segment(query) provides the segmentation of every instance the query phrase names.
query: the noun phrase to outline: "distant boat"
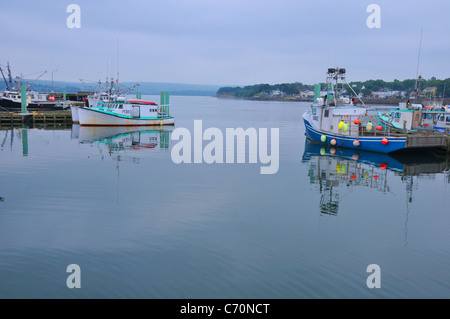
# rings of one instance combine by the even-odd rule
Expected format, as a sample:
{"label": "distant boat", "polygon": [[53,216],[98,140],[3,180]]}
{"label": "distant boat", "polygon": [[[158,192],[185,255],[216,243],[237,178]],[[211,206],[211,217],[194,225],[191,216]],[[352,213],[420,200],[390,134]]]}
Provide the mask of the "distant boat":
{"label": "distant boat", "polygon": [[[6,86],[5,90],[0,92],[0,111],[17,112],[21,112],[22,108],[22,98],[21,93],[22,79],[16,76],[16,80],[12,81],[11,71],[8,62],[7,66],[8,76],[8,81],[6,78],[0,66],[0,72],[2,75]],[[55,100],[54,96],[47,93],[41,93],[30,90],[28,85],[26,92],[26,99],[27,111],[38,111],[61,110],[68,108],[69,104],[65,101],[61,100]]]}
{"label": "distant boat", "polygon": [[[69,107],[68,103],[64,101],[51,100],[51,96],[48,94],[31,91],[26,91],[26,99],[27,111],[42,111],[63,110]],[[21,112],[22,105],[21,98],[21,91],[6,91],[0,92],[0,111],[17,112]]]}
{"label": "distant boat", "polygon": [[307,138],[318,143],[339,147],[384,153],[390,153],[401,150],[416,148],[441,148],[445,147],[446,140],[445,136],[438,136],[411,134],[403,134],[393,133],[387,128],[377,124],[378,119],[372,123],[372,119],[368,114],[366,107],[356,106],[351,102],[347,103],[340,96],[345,83],[346,70],[341,68],[329,68],[327,74],[327,95],[324,99],[319,97],[320,93],[320,86],[315,88],[315,101],[311,106],[311,110],[305,112],[303,115]]}

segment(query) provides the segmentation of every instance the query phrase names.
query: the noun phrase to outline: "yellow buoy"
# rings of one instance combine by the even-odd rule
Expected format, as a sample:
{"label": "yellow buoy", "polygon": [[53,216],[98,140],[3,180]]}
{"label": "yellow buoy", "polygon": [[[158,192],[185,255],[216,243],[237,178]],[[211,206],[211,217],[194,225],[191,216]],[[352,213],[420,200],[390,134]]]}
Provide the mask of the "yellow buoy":
{"label": "yellow buoy", "polygon": [[343,128],[344,122],[342,121],[340,121],[338,125],[338,129],[341,130]]}
{"label": "yellow buoy", "polygon": [[370,132],[372,130],[373,126],[374,125],[370,122],[368,122],[366,126],[366,130]]}

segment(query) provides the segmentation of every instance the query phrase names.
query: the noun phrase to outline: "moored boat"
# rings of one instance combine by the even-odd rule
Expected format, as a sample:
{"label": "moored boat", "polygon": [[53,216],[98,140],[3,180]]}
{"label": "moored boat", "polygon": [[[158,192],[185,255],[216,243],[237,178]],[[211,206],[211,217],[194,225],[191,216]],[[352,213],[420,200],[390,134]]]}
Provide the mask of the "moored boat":
{"label": "moored boat", "polygon": [[175,121],[174,117],[169,114],[168,92],[161,93],[161,103],[159,106],[154,102],[138,99],[129,99],[122,96],[117,96],[111,97],[106,101],[98,101],[95,107],[84,107],[78,108],[78,119],[80,125],[107,126],[130,126],[141,125],[145,126],[152,125],[174,125]]}
{"label": "moored boat", "polygon": [[368,108],[364,106],[356,106],[350,101],[348,102],[340,97],[345,81],[346,70],[338,68],[329,68],[327,74],[327,95],[324,99],[319,97],[320,90],[320,86],[316,86],[314,102],[311,106],[311,110],[305,112],[303,115],[307,138],[318,143],[339,147],[384,153],[390,153],[401,150],[415,148],[444,148],[446,141],[445,136],[438,136],[411,134],[402,134],[391,132],[390,128],[379,124],[376,116],[368,114]]}
{"label": "moored boat", "polygon": [[66,109],[69,105],[67,101],[59,100],[55,100],[55,97],[47,93],[42,93],[30,90],[30,85],[22,85],[23,78],[17,76],[13,81],[9,64],[8,62],[7,66],[8,76],[8,81],[6,78],[0,66],[0,73],[2,74],[5,85],[5,90],[0,92],[0,111],[15,112],[22,112],[22,87],[24,87],[26,105],[27,107],[27,111],[44,111],[61,110]]}
{"label": "moored boat", "polygon": [[405,108],[391,109],[387,112],[383,111],[378,111],[379,118],[384,124],[389,126],[398,131],[407,132],[421,131],[443,133],[450,134],[450,108],[447,106],[437,110],[431,109],[424,109],[420,108],[412,109]]}

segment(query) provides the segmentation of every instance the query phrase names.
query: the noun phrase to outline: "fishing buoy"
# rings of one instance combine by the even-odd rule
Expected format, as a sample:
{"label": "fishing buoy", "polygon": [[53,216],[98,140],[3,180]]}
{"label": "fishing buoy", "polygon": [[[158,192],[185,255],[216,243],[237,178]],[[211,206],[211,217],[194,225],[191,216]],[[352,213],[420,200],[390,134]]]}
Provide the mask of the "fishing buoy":
{"label": "fishing buoy", "polygon": [[356,175],[351,175],[351,179],[354,180],[356,180]]}
{"label": "fishing buoy", "polygon": [[381,163],[383,164],[380,164],[380,168],[384,170],[385,170],[387,166],[385,163]]}
{"label": "fishing buoy", "polygon": [[337,174],[341,173],[340,168],[340,164],[336,164],[336,173],[339,173]]}
{"label": "fishing buoy", "polygon": [[326,152],[325,148],[321,148],[320,151],[320,155],[322,155],[322,156],[326,154]]}
{"label": "fishing buoy", "polygon": [[382,126],[381,125],[377,125],[376,129],[379,131],[383,130],[382,129]]}
{"label": "fishing buoy", "polygon": [[366,130],[369,132],[372,130],[373,124],[370,122],[368,122],[366,126]]}
{"label": "fishing buoy", "polygon": [[387,138],[383,138],[382,140],[382,144],[384,144],[385,145],[389,143],[387,142],[389,142]]}
{"label": "fishing buoy", "polygon": [[357,117],[354,121],[354,124],[357,125],[361,122],[360,121]]}
{"label": "fishing buoy", "polygon": [[338,129],[341,130],[343,128],[344,122],[342,121],[340,121],[338,125]]}
{"label": "fishing buoy", "polygon": [[330,144],[334,146],[335,144],[336,146],[337,141],[334,139],[333,138],[330,142]]}
{"label": "fishing buoy", "polygon": [[349,131],[348,130],[348,124],[346,123],[344,123],[342,131],[345,132]]}
{"label": "fishing buoy", "polygon": [[321,142],[324,142],[322,143],[326,142],[326,135],[322,135],[321,138]]}
{"label": "fishing buoy", "polygon": [[353,143],[354,146],[356,147],[360,146],[360,144],[359,140],[354,140]]}
{"label": "fishing buoy", "polygon": [[335,148],[331,148],[330,151],[330,152],[333,156],[336,152],[336,149]]}

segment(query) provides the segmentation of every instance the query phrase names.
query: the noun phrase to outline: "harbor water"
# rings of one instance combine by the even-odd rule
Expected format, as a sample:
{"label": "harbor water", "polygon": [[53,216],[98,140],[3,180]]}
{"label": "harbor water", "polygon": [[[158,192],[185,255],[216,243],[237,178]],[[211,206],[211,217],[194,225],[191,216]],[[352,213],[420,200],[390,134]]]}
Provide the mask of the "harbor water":
{"label": "harbor water", "polygon": [[[161,299],[184,298],[314,299],[331,298],[449,298],[450,238],[450,179],[447,157],[430,153],[387,155],[330,148],[307,142],[301,115],[310,107],[306,102],[256,101],[199,97],[172,96],[170,111],[176,122],[175,127],[149,128],[107,128],[74,126],[66,128],[1,128],[0,136],[0,298],[136,298]],[[172,149],[179,141],[171,140],[173,129],[184,128],[193,133],[195,120],[201,120],[203,130],[215,127],[225,134],[227,128],[279,128],[279,167],[275,174],[260,174],[262,162],[250,163],[174,163]],[[68,265],[79,265],[81,288],[68,288]],[[368,287],[369,265],[379,266],[379,288]],[[192,143],[192,159],[198,151]],[[159,97],[149,96],[155,102]]]}

